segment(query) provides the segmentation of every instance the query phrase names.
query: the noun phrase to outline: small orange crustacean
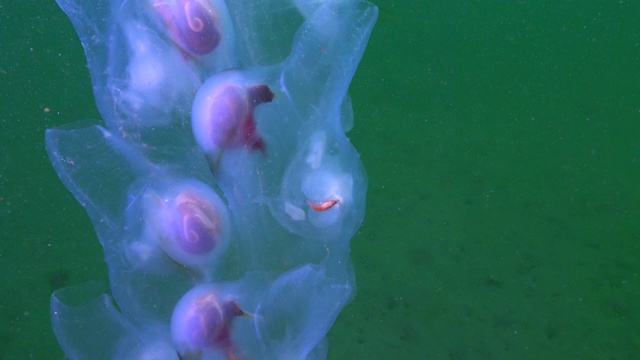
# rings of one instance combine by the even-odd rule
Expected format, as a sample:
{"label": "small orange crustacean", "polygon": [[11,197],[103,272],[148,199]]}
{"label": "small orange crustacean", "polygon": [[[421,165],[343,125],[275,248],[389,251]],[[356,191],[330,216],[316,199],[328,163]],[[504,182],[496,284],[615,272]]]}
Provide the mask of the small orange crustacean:
{"label": "small orange crustacean", "polygon": [[324,202],[315,203],[310,200],[307,200],[308,205],[314,210],[320,212],[325,211],[331,208],[340,202],[338,199],[330,199],[332,200],[322,201]]}

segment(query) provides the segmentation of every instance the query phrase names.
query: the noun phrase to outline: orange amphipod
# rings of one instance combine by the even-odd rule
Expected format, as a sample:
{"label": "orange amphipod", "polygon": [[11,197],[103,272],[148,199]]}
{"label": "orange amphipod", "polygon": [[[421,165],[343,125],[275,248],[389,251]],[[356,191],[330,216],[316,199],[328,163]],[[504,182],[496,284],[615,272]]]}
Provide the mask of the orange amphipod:
{"label": "orange amphipod", "polygon": [[340,202],[336,199],[332,199],[323,202],[317,203],[312,202],[311,200],[307,200],[308,205],[314,210],[320,212],[325,211],[331,208]]}

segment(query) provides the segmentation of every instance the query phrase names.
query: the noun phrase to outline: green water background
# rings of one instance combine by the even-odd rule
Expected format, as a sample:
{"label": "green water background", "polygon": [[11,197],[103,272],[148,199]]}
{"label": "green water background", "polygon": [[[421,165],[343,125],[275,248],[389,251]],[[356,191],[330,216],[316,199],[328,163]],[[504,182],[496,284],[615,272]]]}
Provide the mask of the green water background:
{"label": "green water background", "polygon": [[[370,181],[365,224],[352,241],[352,254],[357,276],[357,298],[344,310],[329,335],[331,359],[636,359],[640,353],[640,227],[639,223],[640,145],[640,1],[380,1],[380,17],[351,89],[356,125],[349,135],[362,156]],[[106,276],[102,253],[87,215],[58,180],[46,156],[43,143],[44,129],[88,118],[98,118],[81,45],[68,19],[53,1],[11,0],[0,3],[0,353],[0,359],[64,359],[49,325],[49,296],[54,289]]]}

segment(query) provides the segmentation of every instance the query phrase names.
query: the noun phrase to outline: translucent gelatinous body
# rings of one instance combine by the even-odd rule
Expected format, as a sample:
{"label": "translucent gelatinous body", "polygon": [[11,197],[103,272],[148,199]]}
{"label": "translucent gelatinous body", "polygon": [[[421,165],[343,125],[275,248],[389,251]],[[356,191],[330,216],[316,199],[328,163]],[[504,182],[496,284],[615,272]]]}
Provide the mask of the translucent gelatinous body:
{"label": "translucent gelatinous body", "polygon": [[324,359],[327,353],[326,334],[342,309],[352,296],[355,280],[349,257],[349,242],[364,219],[367,179],[360,159],[345,133],[354,123],[347,91],[378,13],[374,5],[354,0],[307,1],[295,0],[57,0],[77,28],[87,56],[97,104],[105,123],[84,122],[46,131],[46,144],[51,162],[62,181],[90,215],[104,252],[109,278],[109,286],[85,285],[59,290],[50,299],[53,331],[70,359]]}

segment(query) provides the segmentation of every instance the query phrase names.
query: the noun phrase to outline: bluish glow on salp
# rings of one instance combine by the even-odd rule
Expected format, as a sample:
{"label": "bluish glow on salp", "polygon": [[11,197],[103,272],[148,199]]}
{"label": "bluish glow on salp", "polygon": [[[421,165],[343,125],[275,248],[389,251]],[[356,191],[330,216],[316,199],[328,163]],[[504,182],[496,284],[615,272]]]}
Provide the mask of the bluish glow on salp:
{"label": "bluish glow on salp", "polygon": [[326,334],[343,307],[353,297],[354,277],[349,257],[349,242],[363,221],[367,181],[359,156],[344,133],[353,126],[353,113],[347,91],[377,16],[377,9],[369,3],[352,0],[57,0],[77,29],[86,53],[97,104],[105,123],[86,121],[46,131],[47,152],[61,180],[85,208],[93,222],[104,251],[110,286],[104,290],[92,284],[59,290],[52,295],[51,310],[54,333],[70,359],[324,359],[327,353]]}

